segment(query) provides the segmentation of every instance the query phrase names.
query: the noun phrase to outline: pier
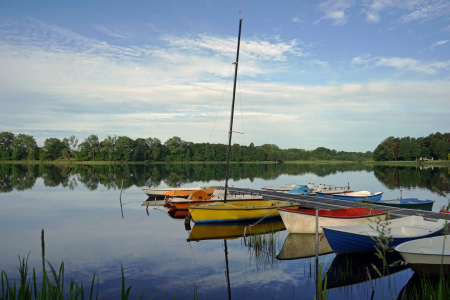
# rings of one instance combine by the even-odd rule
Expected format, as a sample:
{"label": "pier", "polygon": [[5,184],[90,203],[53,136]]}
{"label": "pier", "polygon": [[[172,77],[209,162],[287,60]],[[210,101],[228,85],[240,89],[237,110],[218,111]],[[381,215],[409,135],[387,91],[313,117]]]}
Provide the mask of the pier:
{"label": "pier", "polygon": [[[245,188],[228,187],[229,193],[240,193],[260,195],[266,200],[277,200],[295,202],[299,204],[300,206],[313,209],[339,209],[346,208],[367,207],[367,203],[354,202],[342,200],[323,198],[315,196],[292,194],[291,193],[275,192]],[[390,213],[392,219],[413,216],[423,216],[424,219],[432,221],[436,221],[439,219],[450,219],[450,214],[442,214],[438,212],[400,208],[371,204],[374,209],[385,211]]]}

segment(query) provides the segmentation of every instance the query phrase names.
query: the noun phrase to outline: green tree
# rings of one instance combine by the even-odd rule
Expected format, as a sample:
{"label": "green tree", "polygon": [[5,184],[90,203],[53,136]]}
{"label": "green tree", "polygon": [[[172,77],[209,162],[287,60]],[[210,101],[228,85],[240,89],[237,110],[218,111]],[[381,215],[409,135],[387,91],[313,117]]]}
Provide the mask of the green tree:
{"label": "green tree", "polygon": [[145,140],[145,141],[148,148],[147,153],[147,157],[151,160],[155,161],[159,161],[162,150],[162,144],[160,140],[156,138],[150,138],[150,137]]}
{"label": "green tree", "polygon": [[116,160],[129,161],[131,161],[132,157],[132,150],[134,146],[134,142],[131,138],[124,136],[119,136],[116,142]]}
{"label": "green tree", "polygon": [[39,155],[41,160],[54,160],[58,158],[61,154],[63,150],[67,149],[67,145],[66,145],[60,140],[56,138],[47,138],[44,143],[42,150]]}
{"label": "green tree", "polygon": [[35,140],[32,136],[24,134],[18,134],[14,139],[10,146],[13,151],[12,155],[12,159],[15,160],[27,159],[29,160],[36,159],[38,152],[38,148]]}

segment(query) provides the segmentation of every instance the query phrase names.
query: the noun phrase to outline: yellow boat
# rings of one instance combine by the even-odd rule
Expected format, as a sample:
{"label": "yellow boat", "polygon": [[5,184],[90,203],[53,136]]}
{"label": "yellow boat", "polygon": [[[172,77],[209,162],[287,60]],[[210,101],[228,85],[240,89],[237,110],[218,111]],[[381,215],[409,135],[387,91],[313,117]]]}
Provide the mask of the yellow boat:
{"label": "yellow boat", "polygon": [[233,222],[248,220],[254,220],[256,221],[264,217],[267,218],[280,217],[277,208],[298,208],[299,205],[295,203],[290,203],[277,200],[266,200],[264,201],[247,201],[228,203],[216,203],[201,205],[188,206],[189,213],[195,223]]}
{"label": "yellow boat", "polygon": [[193,227],[187,240],[188,242],[193,241],[209,240],[226,239],[236,239],[244,236],[244,231],[248,237],[254,233],[262,234],[265,233],[271,233],[280,231],[285,230],[284,222],[280,221],[268,222],[260,223],[257,225],[251,227],[247,224],[229,225],[196,225]]}

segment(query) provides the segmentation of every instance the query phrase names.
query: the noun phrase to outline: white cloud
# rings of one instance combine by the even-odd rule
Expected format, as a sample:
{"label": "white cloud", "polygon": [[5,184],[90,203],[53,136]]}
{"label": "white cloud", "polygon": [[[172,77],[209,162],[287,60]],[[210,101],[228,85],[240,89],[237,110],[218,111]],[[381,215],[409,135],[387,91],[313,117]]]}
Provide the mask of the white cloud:
{"label": "white cloud", "polygon": [[[108,134],[126,135],[134,138],[152,136],[165,140],[175,135],[189,141],[204,142],[209,136],[236,50],[236,38],[203,35],[189,36],[165,35],[160,46],[147,45],[122,47],[83,37],[63,29],[34,22],[25,28],[2,28],[0,39],[0,105],[0,126],[2,130],[33,134],[40,141],[47,136],[65,137],[75,133],[96,133],[101,138]],[[345,150],[346,145],[341,142],[345,132],[352,132],[356,125],[361,132],[375,127],[380,128],[376,136],[371,135],[360,141],[362,151],[372,150],[376,145],[371,145],[393,132],[383,131],[388,114],[402,115],[396,119],[408,121],[405,111],[430,111],[423,124],[435,124],[438,113],[450,113],[448,100],[449,88],[448,81],[412,82],[373,82],[307,86],[300,83],[287,84],[280,82],[280,76],[291,76],[298,68],[297,57],[303,55],[296,41],[252,39],[243,39],[240,73],[244,75],[237,86],[238,106],[241,98],[245,123],[246,141],[257,144],[274,143],[284,147],[299,147],[284,137],[297,134],[300,127],[304,139],[310,141],[304,147],[312,148],[325,145],[332,148]],[[363,56],[352,60],[353,66],[370,68],[386,66],[428,74],[450,67],[448,62],[424,62],[407,59]],[[226,142],[232,86],[229,79],[212,142]],[[317,59],[304,62],[321,69],[329,67],[328,62]],[[284,72],[273,68],[275,59]],[[240,131],[241,122],[235,121],[236,131]],[[236,119],[240,118],[240,109],[237,109]],[[422,103],[427,98],[427,107]]]}
{"label": "white cloud", "polygon": [[425,62],[411,58],[389,57],[390,58],[382,57],[377,57],[371,58],[370,55],[354,57],[351,63],[352,67],[359,67],[359,66],[367,68],[382,67],[392,67],[398,70],[411,71],[431,75],[436,74],[439,70],[450,69],[450,60],[448,61],[438,62],[434,61],[430,62]]}
{"label": "white cloud", "polygon": [[156,28],[152,23],[148,23],[148,25],[152,30],[153,31],[157,33],[158,33],[162,32]]}
{"label": "white cloud", "polygon": [[111,28],[108,28],[98,24],[94,24],[93,23],[92,28],[106,35],[122,39],[127,39],[131,37],[132,37],[132,35],[128,33],[123,32],[119,30]]}
{"label": "white cloud", "polygon": [[365,13],[367,22],[374,23],[381,21],[381,13],[386,10],[391,9],[403,10],[408,12],[399,18],[397,21],[402,23],[406,23],[414,21],[426,21],[450,14],[450,3],[446,0],[410,0],[406,1],[402,0],[372,0],[364,2],[362,12]]}
{"label": "white cloud", "polygon": [[430,47],[430,51],[433,51],[434,49],[435,48],[442,45],[447,43],[448,42],[450,41],[448,40],[442,40],[437,42],[436,42],[431,45]]}
{"label": "white cloud", "polygon": [[450,33],[450,25],[448,26],[441,31],[449,31]]}
{"label": "white cloud", "polygon": [[293,22],[298,23],[305,23],[305,21],[298,18],[299,17],[294,17],[292,20]]}
{"label": "white cloud", "polygon": [[347,17],[345,11],[356,3],[352,0],[329,0],[319,4],[318,10],[324,12],[324,16],[315,21],[314,24],[318,23],[324,19],[329,19],[333,21],[333,25],[344,25],[347,21]]}
{"label": "white cloud", "polygon": [[[271,43],[270,41],[257,38],[253,38],[249,39],[241,39],[241,43],[240,47],[241,53],[240,55],[257,59],[268,60],[286,60],[286,56],[290,55],[303,56],[302,50],[298,47],[298,43],[295,39],[288,42],[283,42]],[[171,47],[176,47],[180,49],[184,49],[196,51],[201,50],[207,50],[215,52],[215,53],[227,55],[236,53],[237,41],[237,37],[229,37],[225,38],[206,35],[190,36],[181,37],[177,36],[166,35],[160,39],[168,42]]]}

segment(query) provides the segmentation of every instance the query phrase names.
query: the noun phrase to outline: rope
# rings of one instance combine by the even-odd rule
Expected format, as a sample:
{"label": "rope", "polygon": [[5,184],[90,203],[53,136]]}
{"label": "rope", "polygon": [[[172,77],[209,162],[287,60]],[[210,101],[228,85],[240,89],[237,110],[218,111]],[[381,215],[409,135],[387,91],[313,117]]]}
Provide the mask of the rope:
{"label": "rope", "polygon": [[224,96],[225,91],[228,83],[231,72],[231,71],[233,64],[231,64],[228,77],[227,78],[226,84],[224,89],[222,97],[220,103],[213,126],[208,143],[210,143],[213,131],[214,131],[215,126],[221,106]]}
{"label": "rope", "polygon": [[277,210],[276,208],[274,209],[273,210],[268,213],[270,214],[268,214],[253,224],[249,226],[251,227],[257,225],[259,223],[271,214],[276,210]]}

